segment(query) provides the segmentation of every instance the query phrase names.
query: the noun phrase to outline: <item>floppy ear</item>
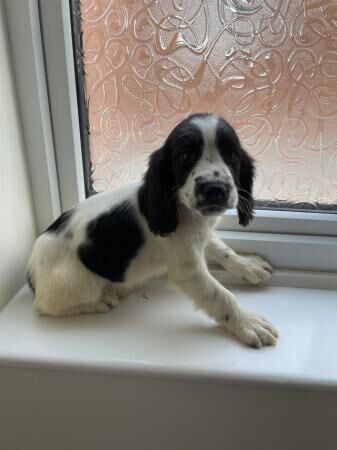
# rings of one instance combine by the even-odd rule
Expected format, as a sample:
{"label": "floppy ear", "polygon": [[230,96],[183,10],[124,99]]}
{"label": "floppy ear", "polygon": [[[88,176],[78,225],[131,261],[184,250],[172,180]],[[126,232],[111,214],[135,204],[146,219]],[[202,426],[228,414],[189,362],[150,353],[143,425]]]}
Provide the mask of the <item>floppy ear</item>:
{"label": "floppy ear", "polygon": [[147,220],[149,228],[154,234],[164,236],[175,231],[178,224],[178,208],[177,199],[175,191],[175,182],[169,150],[166,144],[158,150],[153,153],[150,158],[149,166],[144,178],[143,184],[139,192],[139,202],[140,210]]}
{"label": "floppy ear", "polygon": [[248,154],[245,150],[241,149],[240,154],[240,166],[239,183],[238,190],[239,196],[239,200],[237,208],[239,219],[239,223],[243,226],[247,226],[251,222],[253,218],[253,214],[254,200],[252,196],[253,184],[254,177],[255,173],[254,161]]}

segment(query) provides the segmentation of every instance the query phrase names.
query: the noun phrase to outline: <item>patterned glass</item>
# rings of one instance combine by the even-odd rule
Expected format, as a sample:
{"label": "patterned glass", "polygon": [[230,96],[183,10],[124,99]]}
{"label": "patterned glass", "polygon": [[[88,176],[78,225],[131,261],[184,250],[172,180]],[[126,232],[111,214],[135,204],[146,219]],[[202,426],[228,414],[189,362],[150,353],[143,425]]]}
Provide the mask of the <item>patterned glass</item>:
{"label": "patterned glass", "polygon": [[149,154],[159,147],[173,126],[192,112],[213,111],[223,115],[237,130],[243,145],[257,161],[257,178],[254,195],[261,200],[276,202],[306,202],[312,205],[337,203],[337,2],[328,0],[82,0],[80,4],[82,22],[86,96],[88,105],[90,136],[90,154],[93,171],[93,186],[96,191],[102,191],[140,178],[145,169]]}

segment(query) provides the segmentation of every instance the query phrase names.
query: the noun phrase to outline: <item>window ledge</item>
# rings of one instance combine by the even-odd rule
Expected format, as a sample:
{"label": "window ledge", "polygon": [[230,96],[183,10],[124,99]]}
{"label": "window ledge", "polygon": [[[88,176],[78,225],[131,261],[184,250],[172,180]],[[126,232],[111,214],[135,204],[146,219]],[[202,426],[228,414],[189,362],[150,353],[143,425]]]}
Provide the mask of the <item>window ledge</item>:
{"label": "window ledge", "polygon": [[280,338],[277,346],[256,351],[246,347],[227,335],[202,313],[194,310],[192,303],[188,299],[168,288],[165,281],[157,280],[107,314],[56,319],[36,316],[31,307],[33,296],[26,286],[16,296],[0,313],[0,366],[52,368],[63,370],[178,378],[215,380],[219,382],[261,383],[318,388],[337,388],[337,359],[333,357],[337,340],[337,329],[336,324],[337,310],[336,291],[278,287],[251,287],[237,286],[233,289],[243,306],[268,318],[280,331]]}

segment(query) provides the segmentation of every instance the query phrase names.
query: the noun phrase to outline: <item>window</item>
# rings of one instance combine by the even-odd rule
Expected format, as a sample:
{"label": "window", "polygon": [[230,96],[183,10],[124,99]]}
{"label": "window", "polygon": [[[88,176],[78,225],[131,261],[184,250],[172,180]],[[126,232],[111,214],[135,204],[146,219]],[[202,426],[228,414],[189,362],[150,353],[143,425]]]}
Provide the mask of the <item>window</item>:
{"label": "window", "polygon": [[[255,193],[259,208],[336,212],[337,198],[337,120],[336,97],[337,74],[336,27],[337,8],[328,1],[314,3],[284,0],[277,2],[236,0],[182,1],[164,0],[143,2],[72,0],[72,11],[78,82],[81,98],[81,120],[88,123],[89,136],[87,141],[88,191],[102,191],[139,178],[144,171],[150,152],[159,147],[173,126],[191,112],[213,111],[225,116],[236,128],[245,147],[258,160]],[[77,39],[80,30],[83,39]]]}
{"label": "window", "polygon": [[94,192],[140,177],[150,153],[159,146],[173,125],[189,113],[200,110],[212,110],[223,114],[235,125],[246,148],[257,159],[259,167],[255,193],[259,201],[254,222],[244,230],[238,226],[235,211],[228,211],[219,227],[219,234],[237,251],[262,253],[278,270],[274,278],[275,284],[310,285],[336,285],[337,259],[337,169],[336,134],[337,116],[335,96],[337,71],[336,28],[336,8],[330,1],[310,2],[282,0],[271,2],[259,0],[200,0],[196,1],[166,0],[135,2],[124,0],[62,0],[58,2],[40,0],[29,2],[6,2],[10,17],[23,19],[20,30],[13,25],[12,41],[25,49],[24,54],[16,50],[14,65],[18,85],[23,124],[30,151],[28,156],[39,228],[43,230],[56,216]]}

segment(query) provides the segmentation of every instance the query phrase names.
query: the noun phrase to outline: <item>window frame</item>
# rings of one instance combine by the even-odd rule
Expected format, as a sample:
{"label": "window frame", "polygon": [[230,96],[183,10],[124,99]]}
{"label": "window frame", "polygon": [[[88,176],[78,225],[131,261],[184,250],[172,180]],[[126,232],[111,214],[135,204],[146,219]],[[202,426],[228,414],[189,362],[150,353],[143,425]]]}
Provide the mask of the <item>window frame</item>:
{"label": "window frame", "polygon": [[[74,58],[72,43],[72,32],[69,0],[29,0],[25,2],[18,0],[6,0],[9,23],[9,34],[14,54],[13,61],[24,128],[48,129],[39,145],[39,152],[34,151],[34,139],[25,136],[38,225],[40,232],[59,214],[85,198],[85,185],[81,144],[80,124],[77,95]],[[303,273],[308,275],[305,279],[315,280],[311,284],[317,286],[317,278],[329,275],[329,285],[337,286],[337,214],[325,213],[269,210],[256,210],[255,219],[251,225],[244,229],[239,226],[235,210],[228,211],[221,220],[218,230],[220,236],[236,250],[243,252],[257,252],[267,257],[276,268],[281,270],[292,269],[291,279],[294,284],[294,274],[298,272],[298,280],[303,279]],[[29,118],[29,109],[34,96],[39,99],[34,124]],[[30,69],[30,77],[20,75],[23,66],[31,55],[33,63]],[[17,29],[16,17],[19,13],[22,28],[26,28],[30,37],[29,42],[22,31]],[[40,86],[27,96],[25,91],[30,88],[30,84]],[[290,277],[284,274],[283,283],[290,282]],[[17,52],[21,45],[25,45],[25,52]],[[45,175],[36,182],[40,171]],[[336,273],[335,282],[330,279]]]}
{"label": "window frame", "polygon": [[[298,235],[327,236],[337,237],[337,214],[331,213],[304,212],[288,210],[289,211],[279,210],[255,209],[254,221],[244,230],[248,232],[263,233],[293,234]],[[226,212],[219,225],[219,229],[223,231],[242,231],[242,227],[239,225],[236,210],[230,210]]]}
{"label": "window frame", "polygon": [[53,131],[55,158],[58,176],[61,208],[63,212],[86,198],[85,191],[85,181],[84,177],[80,118],[78,110],[77,92],[72,41],[72,28],[69,1],[38,0],[41,29],[41,42],[44,53],[46,83],[48,88],[50,113]]}

